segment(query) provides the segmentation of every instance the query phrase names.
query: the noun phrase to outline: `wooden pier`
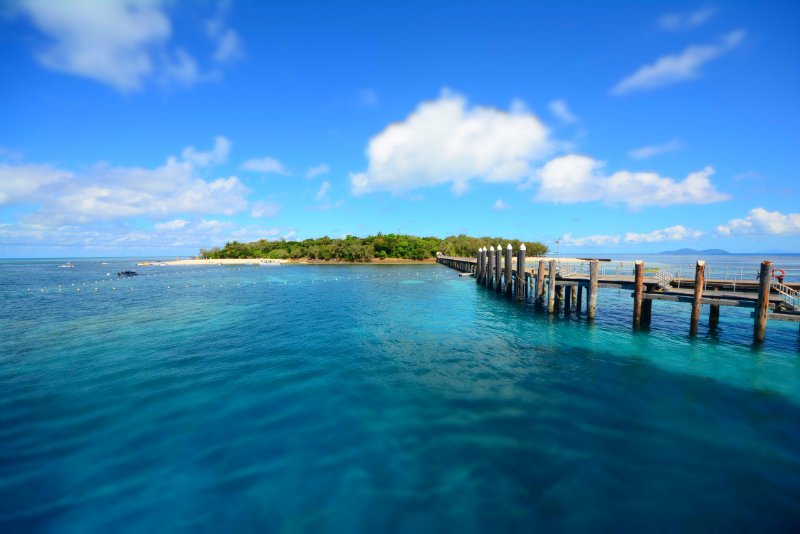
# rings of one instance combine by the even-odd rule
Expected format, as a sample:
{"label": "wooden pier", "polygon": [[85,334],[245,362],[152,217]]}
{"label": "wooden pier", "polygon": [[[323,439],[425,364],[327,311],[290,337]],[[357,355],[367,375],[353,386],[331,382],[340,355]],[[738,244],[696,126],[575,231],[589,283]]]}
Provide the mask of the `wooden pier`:
{"label": "wooden pier", "polygon": [[645,276],[644,262],[636,261],[630,275],[618,274],[600,274],[598,259],[587,259],[589,265],[588,274],[573,272],[565,265],[554,259],[539,259],[537,267],[526,267],[526,250],[523,244],[515,255],[510,243],[504,248],[500,245],[480,249],[475,258],[458,258],[439,255],[436,262],[476,277],[476,282],[518,301],[532,300],[538,307],[545,308],[549,314],[585,314],[588,320],[594,320],[597,310],[597,296],[599,289],[632,290],[632,329],[648,329],[652,320],[653,301],[668,301],[689,304],[691,308],[689,327],[689,335],[696,337],[703,305],[709,305],[709,328],[718,328],[721,306],[753,308],[753,342],[757,345],[764,343],[767,321],[772,320],[800,322],[800,283],[779,283],[774,277],[772,262],[766,261],[761,263],[758,280],[747,281],[739,280],[707,279],[705,275],[705,261],[696,261],[694,278],[682,278],[665,275]]}

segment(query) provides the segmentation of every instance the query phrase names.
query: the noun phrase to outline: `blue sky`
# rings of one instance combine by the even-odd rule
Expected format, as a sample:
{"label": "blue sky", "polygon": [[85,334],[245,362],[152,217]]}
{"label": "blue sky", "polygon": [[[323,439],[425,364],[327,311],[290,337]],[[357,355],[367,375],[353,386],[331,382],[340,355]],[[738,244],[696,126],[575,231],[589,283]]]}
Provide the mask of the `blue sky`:
{"label": "blue sky", "polygon": [[1,3],[0,22],[0,254],[5,257],[135,255],[184,255],[234,239],[333,237],[395,231],[424,235],[498,235],[543,241],[564,253],[615,252],[646,253],[682,247],[723,248],[737,253],[777,249],[800,253],[800,128],[800,34],[795,30],[800,8],[795,2],[667,3],[646,2],[480,3],[385,2],[363,3],[161,2],[157,1],[65,2],[21,0]]}

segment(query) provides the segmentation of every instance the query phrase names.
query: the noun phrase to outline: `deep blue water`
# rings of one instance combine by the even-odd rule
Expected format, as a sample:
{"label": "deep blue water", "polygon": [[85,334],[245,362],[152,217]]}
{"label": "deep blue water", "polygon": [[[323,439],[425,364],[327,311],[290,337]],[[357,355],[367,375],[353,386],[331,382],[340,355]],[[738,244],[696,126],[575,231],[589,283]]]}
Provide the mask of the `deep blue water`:
{"label": "deep blue water", "polygon": [[[396,531],[400,532],[568,530],[797,529],[800,524],[800,344],[797,324],[770,322],[764,349],[750,348],[752,325],[748,310],[723,308],[719,331],[688,338],[688,306],[656,301],[650,333],[630,332],[630,293],[601,289],[595,325],[580,317],[554,318],[507,300],[442,266],[134,267],[131,260],[80,260],[74,269],[57,269],[59,260],[0,261],[0,531]],[[118,281],[113,273],[132,267],[146,275]]]}

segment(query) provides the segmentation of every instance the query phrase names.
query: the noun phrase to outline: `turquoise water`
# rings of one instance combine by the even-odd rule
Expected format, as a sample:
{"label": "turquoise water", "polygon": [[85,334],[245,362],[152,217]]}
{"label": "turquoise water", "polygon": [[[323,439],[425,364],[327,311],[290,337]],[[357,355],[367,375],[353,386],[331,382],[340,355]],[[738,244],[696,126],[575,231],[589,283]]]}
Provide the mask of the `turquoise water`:
{"label": "turquoise water", "polygon": [[[630,293],[602,289],[594,326],[580,317],[554,318],[505,299],[442,266],[133,267],[131,260],[75,260],[76,269],[58,269],[58,261],[0,261],[0,530],[107,531],[175,530],[312,531],[465,531],[555,529],[791,529],[800,523],[800,346],[797,324],[769,323],[765,348],[751,349],[749,311],[723,308],[719,330],[688,339],[688,306],[655,302],[651,333],[630,332]],[[120,281],[113,274],[130,267],[147,274]]]}

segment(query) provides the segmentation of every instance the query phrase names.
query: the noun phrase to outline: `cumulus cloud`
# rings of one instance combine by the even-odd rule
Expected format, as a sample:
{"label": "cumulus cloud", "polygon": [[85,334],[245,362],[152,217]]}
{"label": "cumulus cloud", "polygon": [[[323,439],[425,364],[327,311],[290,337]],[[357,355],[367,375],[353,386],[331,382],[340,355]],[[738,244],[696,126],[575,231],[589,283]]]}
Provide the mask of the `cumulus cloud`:
{"label": "cumulus cloud", "polygon": [[259,172],[266,174],[272,173],[275,174],[288,175],[289,173],[282,162],[272,157],[264,157],[262,158],[257,158],[248,160],[242,165],[242,169],[245,170]]}
{"label": "cumulus cloud", "polygon": [[716,9],[709,7],[690,12],[676,13],[669,13],[662,15],[659,19],[659,25],[662,29],[670,31],[684,30],[694,28],[703,24],[712,18],[716,14]]}
{"label": "cumulus cloud", "polygon": [[675,139],[662,144],[645,146],[629,151],[629,157],[636,159],[647,159],[657,155],[679,150],[683,148],[683,144],[679,139]]}
{"label": "cumulus cloud", "polygon": [[66,180],[74,175],[70,172],[55,168],[49,165],[11,165],[0,163],[0,205],[18,202],[29,202],[43,198],[44,187]]}
{"label": "cumulus cloud", "polygon": [[556,99],[558,100],[551,101],[548,106],[552,114],[565,123],[575,123],[578,119],[570,110],[565,99]]}
{"label": "cumulus cloud", "polygon": [[327,164],[324,163],[317,166],[308,169],[305,176],[310,179],[322,175],[329,173],[331,169]]}
{"label": "cumulus cloud", "polygon": [[589,245],[599,246],[617,244],[620,242],[621,238],[616,235],[592,235],[578,238],[574,237],[571,233],[567,233],[560,238],[560,243],[565,246],[583,247]]}
{"label": "cumulus cloud", "polygon": [[679,54],[662,56],[650,65],[644,65],[635,72],[619,82],[611,91],[613,95],[621,95],[636,91],[651,89],[671,84],[695,79],[700,76],[700,69],[707,63],[735,49],[742,43],[747,33],[743,30],[737,30],[729,33],[715,44],[705,45],[693,45],[686,48]]}
{"label": "cumulus cloud", "polygon": [[231,215],[247,208],[247,189],[236,176],[205,180],[198,175],[200,168],[224,161],[230,148],[230,142],[223,137],[218,137],[213,148],[206,153],[191,147],[184,149],[181,157],[170,156],[163,165],[153,168],[129,167],[115,167],[105,163],[98,163],[79,173],[75,173],[43,165],[0,165],[0,197],[8,201],[41,203],[39,211],[29,217],[36,222],[52,224],[81,223],[97,220],[109,220],[140,216],[163,217],[178,213]]}
{"label": "cumulus cloud", "polygon": [[279,204],[268,201],[257,201],[252,205],[251,215],[256,218],[266,218],[278,216],[281,206]]}
{"label": "cumulus cloud", "polygon": [[320,201],[326,198],[331,186],[328,181],[323,181],[320,187],[315,196],[315,200]]}
{"label": "cumulus cloud", "polygon": [[800,213],[791,213],[785,214],[778,211],[769,211],[761,207],[751,209],[746,217],[731,220],[726,224],[717,226],[717,233],[727,236],[734,235],[800,235]]}
{"label": "cumulus cloud", "polygon": [[395,193],[444,184],[451,184],[456,195],[466,191],[470,181],[497,182],[516,182],[530,175],[530,162],[548,154],[551,148],[547,130],[538,118],[518,106],[508,112],[481,106],[469,106],[464,96],[444,90],[438,99],[420,104],[405,120],[391,125],[370,140],[367,152],[369,163],[367,171],[350,174],[352,194],[358,195],[378,191],[386,191]]}
{"label": "cumulus cloud", "polygon": [[493,205],[493,209],[496,210],[507,210],[511,208],[511,206],[501,199],[497,199],[494,203]]}
{"label": "cumulus cloud", "polygon": [[685,240],[696,239],[705,234],[702,231],[685,227],[681,225],[676,225],[668,228],[661,229],[646,233],[634,233],[630,232],[625,234],[624,241],[630,243],[651,243],[667,241],[681,241]]}
{"label": "cumulus cloud", "polygon": [[560,243],[565,246],[584,247],[588,245],[600,246],[609,245],[616,245],[621,243],[632,244],[665,242],[666,241],[680,241],[696,239],[704,235],[704,232],[679,225],[656,230],[646,233],[636,233],[628,232],[622,237],[619,235],[593,235],[582,237],[575,237],[570,233],[566,234],[560,238]]}
{"label": "cumulus cloud", "polygon": [[728,195],[717,191],[710,178],[714,171],[710,166],[690,174],[681,182],[650,172],[641,172],[619,171],[607,176],[601,172],[603,163],[586,156],[576,155],[567,155],[550,160],[538,171],[534,181],[539,183],[539,190],[534,200],[562,203],[601,201],[609,205],[624,204],[633,209],[651,205],[664,206],[679,204],[702,204],[716,202],[728,199]]}
{"label": "cumulus cloud", "polygon": [[[89,78],[110,85],[124,93],[139,90],[150,80],[166,83],[176,83],[186,86],[218,76],[218,72],[202,73],[195,58],[183,48],[169,44],[173,33],[172,23],[160,0],[128,0],[63,2],[47,0],[17,0],[14,9],[17,13],[22,13],[48,40],[37,47],[35,54],[40,64],[49,69]],[[241,47],[236,33],[218,22],[214,30],[209,29],[208,34],[218,42],[214,57],[219,60],[232,58]]]}

